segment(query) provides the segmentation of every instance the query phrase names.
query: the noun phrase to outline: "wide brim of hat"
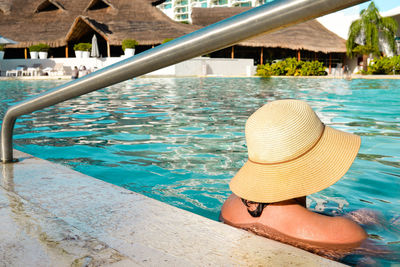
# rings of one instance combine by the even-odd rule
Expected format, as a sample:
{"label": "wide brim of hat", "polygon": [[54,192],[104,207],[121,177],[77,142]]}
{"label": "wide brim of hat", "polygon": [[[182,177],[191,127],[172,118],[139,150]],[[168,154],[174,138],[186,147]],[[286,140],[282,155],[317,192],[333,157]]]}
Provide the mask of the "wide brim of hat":
{"label": "wide brim of hat", "polygon": [[352,164],[360,148],[361,140],[359,136],[344,132],[326,126],[323,134],[317,144],[309,151],[300,157],[283,163],[269,164],[255,163],[249,160],[244,165],[238,172],[231,181],[229,185],[232,192],[239,197],[252,201],[266,203],[271,203],[308,195],[322,190],[336,183],[348,170]]}

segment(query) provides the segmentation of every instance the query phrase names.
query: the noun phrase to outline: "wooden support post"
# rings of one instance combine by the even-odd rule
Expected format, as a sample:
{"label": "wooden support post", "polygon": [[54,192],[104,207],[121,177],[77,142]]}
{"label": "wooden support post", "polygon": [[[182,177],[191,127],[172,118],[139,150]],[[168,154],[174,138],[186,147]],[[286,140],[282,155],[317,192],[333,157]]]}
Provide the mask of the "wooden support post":
{"label": "wooden support post", "polygon": [[314,52],[314,61],[317,61],[317,54],[318,53]]}
{"label": "wooden support post", "polygon": [[24,55],[25,59],[29,58],[27,56],[27,48],[25,48],[24,51]]}
{"label": "wooden support post", "polygon": [[108,39],[107,42],[107,56],[110,57],[110,45]]}
{"label": "wooden support post", "polygon": [[234,46],[232,46],[231,51],[231,58],[234,59]]}
{"label": "wooden support post", "polygon": [[297,55],[298,61],[301,61],[301,54],[299,49],[297,52]]}
{"label": "wooden support post", "polygon": [[69,53],[68,49],[68,45],[67,43],[65,50],[65,57],[68,58],[68,53]]}
{"label": "wooden support post", "polygon": [[329,74],[331,74],[331,69],[332,57],[330,52],[329,57]]}
{"label": "wooden support post", "polygon": [[261,51],[260,60],[260,64],[263,64],[263,47],[261,47]]}

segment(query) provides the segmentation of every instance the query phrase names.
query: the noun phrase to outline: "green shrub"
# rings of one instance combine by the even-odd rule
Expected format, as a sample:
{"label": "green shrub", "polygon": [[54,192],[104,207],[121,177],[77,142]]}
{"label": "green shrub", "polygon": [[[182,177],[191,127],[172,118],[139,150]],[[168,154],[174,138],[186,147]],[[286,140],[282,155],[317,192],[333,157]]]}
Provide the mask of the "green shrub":
{"label": "green shrub", "polygon": [[273,76],[319,76],[326,75],[325,69],[322,62],[315,61],[309,62],[299,61],[295,58],[287,58],[287,59],[270,64],[260,65],[257,66],[257,70],[256,75],[264,77]]}
{"label": "green shrub", "polygon": [[124,52],[126,48],[129,48],[134,49],[138,44],[138,42],[136,40],[132,39],[124,39],[122,42],[122,48]]}
{"label": "green shrub", "polygon": [[369,64],[367,74],[400,74],[400,54],[399,56],[389,57],[382,57],[378,59],[376,58]]}
{"label": "green shrub", "polygon": [[4,51],[4,45],[0,45],[0,51]]}
{"label": "green shrub", "polygon": [[258,65],[256,71],[256,75],[259,76],[264,77],[268,77],[272,75],[273,75],[273,74],[270,64],[266,63],[268,64],[262,65]]}
{"label": "green shrub", "polygon": [[91,51],[92,45],[91,43],[77,43],[79,44],[75,44],[73,49],[76,51]]}
{"label": "green shrub", "polygon": [[272,74],[270,75],[277,75],[275,76],[285,75],[286,73],[286,65],[285,61],[279,61],[277,62],[272,64],[271,67]]}
{"label": "green shrub", "polygon": [[38,45],[40,50],[39,52],[48,52],[50,48],[50,46],[46,44],[41,43],[41,44]]}
{"label": "green shrub", "polygon": [[32,52],[39,52],[40,50],[39,46],[37,45],[32,45],[29,47],[29,51]]}
{"label": "green shrub", "polygon": [[167,38],[163,40],[162,43],[163,44],[173,40],[173,38]]}
{"label": "green shrub", "polygon": [[50,48],[50,46],[46,44],[42,43],[40,43],[36,45],[32,45],[29,47],[29,51],[32,52],[48,52]]}
{"label": "green shrub", "polygon": [[323,63],[318,61],[306,61],[308,62],[304,62],[301,68],[300,73],[301,76],[321,76],[326,75],[325,68],[323,65]]}
{"label": "green shrub", "polygon": [[393,57],[392,56],[393,67],[395,71],[395,74],[400,74],[400,55],[397,56]]}
{"label": "green shrub", "polygon": [[286,61],[282,61],[285,65],[284,64],[285,71],[285,75],[288,76],[299,76],[303,63],[303,61],[299,61],[295,58],[288,58],[284,60]]}

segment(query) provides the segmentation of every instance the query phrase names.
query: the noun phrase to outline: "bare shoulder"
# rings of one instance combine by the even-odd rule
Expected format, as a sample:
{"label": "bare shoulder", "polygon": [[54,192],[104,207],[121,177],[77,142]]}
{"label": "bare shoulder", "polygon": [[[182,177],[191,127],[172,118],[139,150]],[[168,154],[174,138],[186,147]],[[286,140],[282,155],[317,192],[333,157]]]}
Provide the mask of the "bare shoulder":
{"label": "bare shoulder", "polygon": [[342,217],[332,217],[321,215],[318,216],[323,216],[327,218],[326,221],[326,226],[324,230],[329,238],[328,242],[335,244],[342,244],[347,245],[345,244],[352,245],[350,244],[358,245],[368,237],[364,229],[359,225],[353,221],[349,219]]}
{"label": "bare shoulder", "polygon": [[231,194],[228,198],[224,203],[221,209],[220,218],[221,221],[230,225],[237,227],[241,227],[241,226],[250,224],[255,223],[259,220],[256,218],[251,217],[247,211],[246,207],[243,204],[240,198],[234,194]]}
{"label": "bare shoulder", "polygon": [[268,205],[266,212],[262,216],[261,223],[267,227],[269,227],[289,237],[309,243],[314,243],[329,247],[357,247],[366,239],[367,235],[363,228],[356,223],[343,217],[333,217],[315,213],[302,206],[292,203],[285,203],[281,204]]}
{"label": "bare shoulder", "polygon": [[240,198],[233,194],[225,201],[221,211],[221,219],[223,222],[236,227],[255,230],[259,234],[266,233],[265,236],[275,239],[271,234],[277,235],[281,235],[287,238],[307,243],[317,244],[328,247],[358,247],[367,236],[364,230],[356,223],[348,219],[341,217],[332,217],[319,214],[310,211],[292,201],[286,201],[271,204],[265,207],[261,216],[254,218],[247,211]]}

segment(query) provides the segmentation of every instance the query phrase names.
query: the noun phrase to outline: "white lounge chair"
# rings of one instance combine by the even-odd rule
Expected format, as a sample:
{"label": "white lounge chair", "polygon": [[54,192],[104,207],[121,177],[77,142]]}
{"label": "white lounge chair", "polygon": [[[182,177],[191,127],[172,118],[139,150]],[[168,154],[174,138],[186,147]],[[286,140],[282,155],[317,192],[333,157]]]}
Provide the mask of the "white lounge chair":
{"label": "white lounge chair", "polygon": [[57,64],[53,67],[47,67],[42,70],[42,74],[44,75],[55,76],[64,75],[63,66],[63,64],[61,63],[55,63]]}
{"label": "white lounge chair", "polygon": [[66,75],[70,76],[72,74],[72,70],[71,66],[63,66],[63,72],[64,74],[62,75]]}
{"label": "white lounge chair", "polygon": [[15,68],[17,69],[7,71],[6,74],[6,76],[10,77],[11,76],[22,76],[27,75],[26,70],[27,72],[27,67],[24,65],[19,65]]}
{"label": "white lounge chair", "polygon": [[23,65],[18,65],[16,69],[17,71],[17,76],[26,76],[27,74],[27,66]]}
{"label": "white lounge chair", "polygon": [[42,65],[40,64],[33,64],[33,66],[32,67],[28,67],[27,70],[27,75],[32,76],[36,76],[41,75],[42,67]]}
{"label": "white lounge chair", "polygon": [[55,67],[50,71],[49,75],[52,76],[60,76],[64,75],[64,72],[63,63],[56,63]]}
{"label": "white lounge chair", "polygon": [[54,69],[50,67],[47,67],[42,70],[42,75],[50,75],[50,72]]}
{"label": "white lounge chair", "polygon": [[6,77],[10,77],[15,76],[16,78],[17,74],[18,71],[14,69],[15,70],[10,70],[6,71]]}

